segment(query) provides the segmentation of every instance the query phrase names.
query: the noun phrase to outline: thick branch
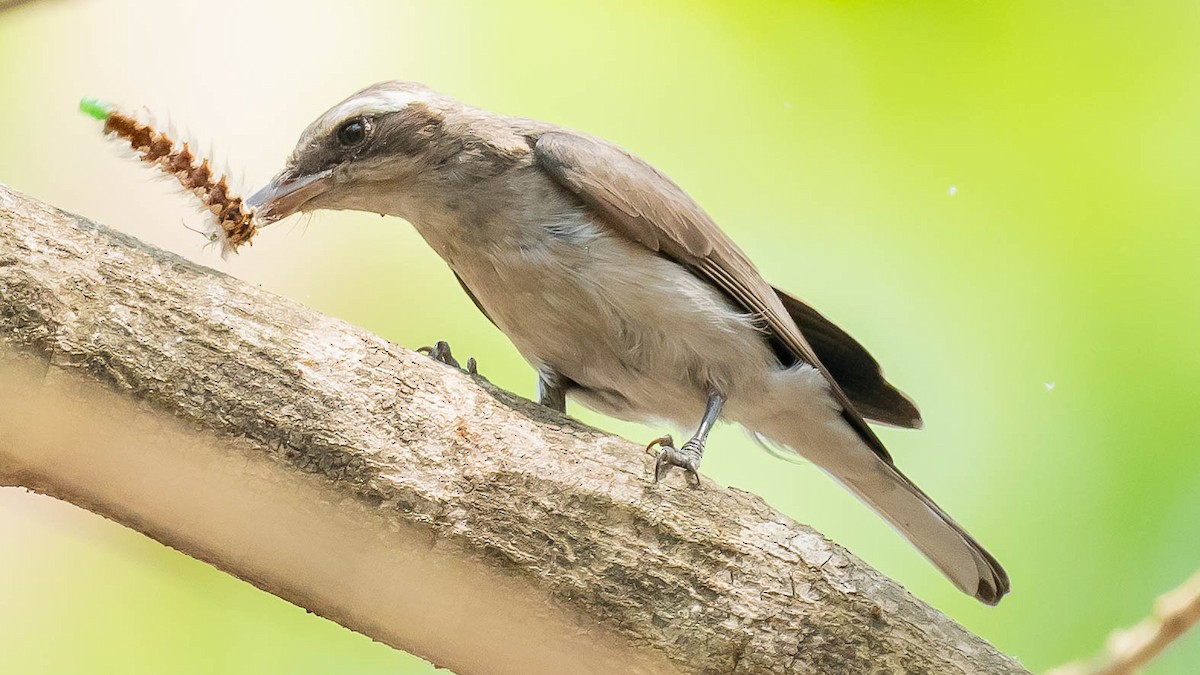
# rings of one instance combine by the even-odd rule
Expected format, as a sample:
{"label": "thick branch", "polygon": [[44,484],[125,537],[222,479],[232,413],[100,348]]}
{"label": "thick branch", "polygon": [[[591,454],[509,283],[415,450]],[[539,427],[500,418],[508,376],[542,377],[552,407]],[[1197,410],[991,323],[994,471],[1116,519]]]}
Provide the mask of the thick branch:
{"label": "thick branch", "polygon": [[346,324],[0,188],[0,484],[29,487],[93,510],[359,632],[462,672],[847,672],[1018,673],[1024,669],[820,535],[769,508],[755,496],[706,483],[703,491],[649,483],[650,459],[639,448],[574,422]]}

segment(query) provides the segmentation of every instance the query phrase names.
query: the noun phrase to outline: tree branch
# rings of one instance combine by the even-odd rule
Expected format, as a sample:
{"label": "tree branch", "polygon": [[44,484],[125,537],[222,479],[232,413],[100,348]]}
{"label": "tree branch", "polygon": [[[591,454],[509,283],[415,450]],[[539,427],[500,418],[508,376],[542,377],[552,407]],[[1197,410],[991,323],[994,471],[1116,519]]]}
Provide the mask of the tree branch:
{"label": "tree branch", "polygon": [[1048,672],[1047,675],[1128,675],[1136,672],[1150,662],[1175,641],[1184,635],[1200,621],[1200,572],[1197,572],[1181,585],[1157,598],[1152,615],[1131,628],[1112,633],[1103,651],[1092,659],[1062,666]]}
{"label": "tree branch", "polygon": [[0,485],[25,486],[102,514],[342,625],[461,672],[822,672],[1024,673],[1019,665],[818,534],[769,508],[755,496],[705,483],[705,490],[649,483],[650,458],[632,446],[341,322],[0,187]]}

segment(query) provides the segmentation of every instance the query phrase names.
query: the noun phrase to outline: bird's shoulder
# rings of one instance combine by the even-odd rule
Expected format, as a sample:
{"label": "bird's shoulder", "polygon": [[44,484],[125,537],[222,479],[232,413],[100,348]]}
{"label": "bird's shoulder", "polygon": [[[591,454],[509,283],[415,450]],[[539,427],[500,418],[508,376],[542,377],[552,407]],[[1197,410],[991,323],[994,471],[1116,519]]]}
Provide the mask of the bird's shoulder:
{"label": "bird's shoulder", "polygon": [[648,162],[617,144],[582,132],[545,124],[530,123],[526,133],[536,165],[588,205],[601,212],[624,235],[657,252],[689,262],[710,256],[717,248],[741,255],[731,240],[724,234],[705,210],[671,179]]}

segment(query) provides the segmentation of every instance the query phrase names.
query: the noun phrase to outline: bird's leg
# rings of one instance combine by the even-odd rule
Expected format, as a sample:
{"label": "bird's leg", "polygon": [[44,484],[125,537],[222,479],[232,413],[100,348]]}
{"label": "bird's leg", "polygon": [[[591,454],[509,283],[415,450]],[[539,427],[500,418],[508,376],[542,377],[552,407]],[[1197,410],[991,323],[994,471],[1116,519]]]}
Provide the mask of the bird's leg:
{"label": "bird's leg", "polygon": [[539,371],[538,382],[538,403],[561,413],[565,413],[566,407],[567,381],[556,371],[551,368],[544,371]]}
{"label": "bird's leg", "polygon": [[685,470],[688,483],[693,488],[698,488],[700,484],[698,470],[703,454],[707,437],[720,415],[726,399],[722,394],[714,392],[709,394],[703,418],[694,436],[684,444],[682,448],[676,449],[670,434],[656,439],[647,446],[648,453],[657,445],[662,447],[657,456],[654,479],[656,483],[662,480],[673,467],[679,467]]}
{"label": "bird's leg", "polygon": [[[437,361],[458,369],[462,369],[459,363],[454,357],[447,341],[438,341],[432,346],[424,346],[417,349],[417,352],[426,354],[431,358]],[[466,372],[473,375],[477,374],[477,366],[475,358],[471,357],[467,359]]]}

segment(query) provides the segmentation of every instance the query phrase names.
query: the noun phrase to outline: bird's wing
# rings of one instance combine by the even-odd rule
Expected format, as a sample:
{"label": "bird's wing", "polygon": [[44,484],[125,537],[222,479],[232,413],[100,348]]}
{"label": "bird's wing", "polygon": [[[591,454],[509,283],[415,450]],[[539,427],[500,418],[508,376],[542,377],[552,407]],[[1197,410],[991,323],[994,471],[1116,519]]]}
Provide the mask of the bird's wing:
{"label": "bird's wing", "polygon": [[808,343],[773,288],[761,276],[743,252],[719,229],[709,216],[673,181],[639,158],[614,145],[582,134],[562,130],[541,132],[534,146],[535,160],[548,174],[596,211],[621,234],[677,262],[713,283],[733,300],[762,319],[763,324],[796,360],[816,367],[826,379],[845,420],[878,455],[890,463],[890,455]]}
{"label": "bird's wing", "polygon": [[817,311],[791,295],[777,288],[775,292],[789,314],[833,378],[844,390],[857,411],[868,420],[904,428],[920,428],[923,424],[920,412],[914,402],[885,379],[881,366],[859,342]]}

